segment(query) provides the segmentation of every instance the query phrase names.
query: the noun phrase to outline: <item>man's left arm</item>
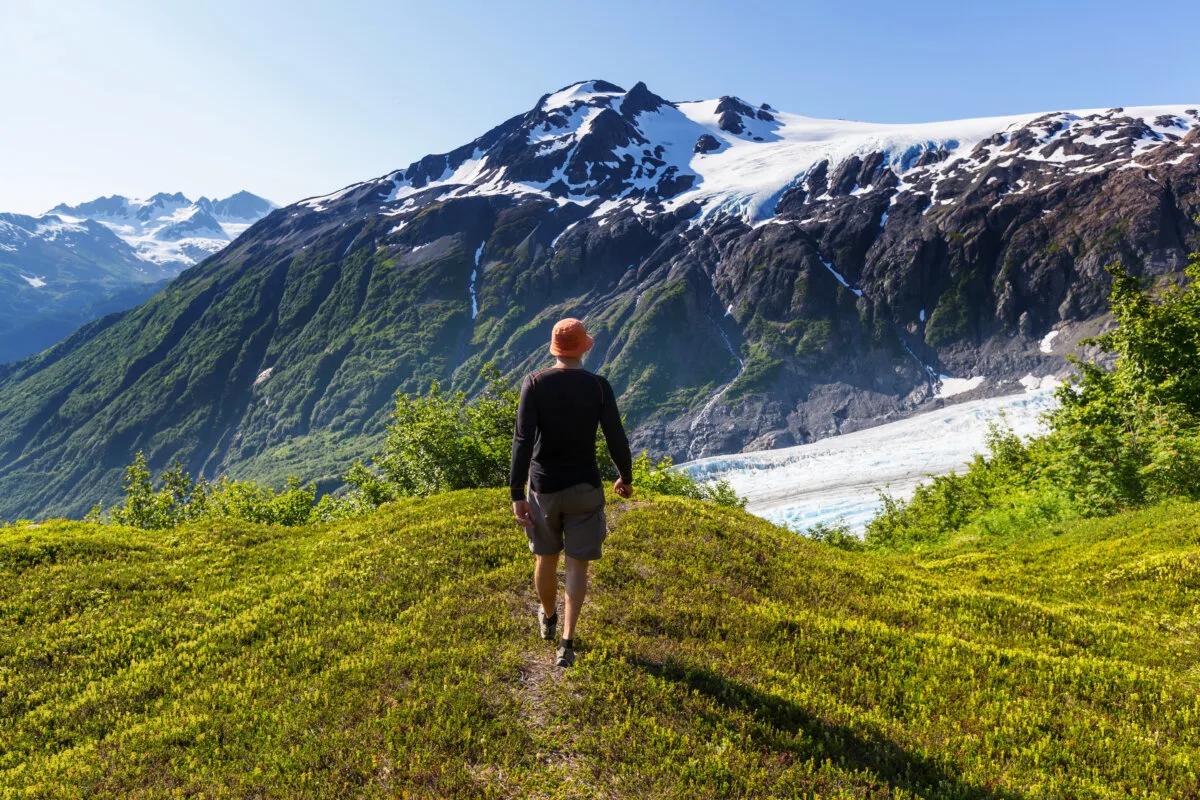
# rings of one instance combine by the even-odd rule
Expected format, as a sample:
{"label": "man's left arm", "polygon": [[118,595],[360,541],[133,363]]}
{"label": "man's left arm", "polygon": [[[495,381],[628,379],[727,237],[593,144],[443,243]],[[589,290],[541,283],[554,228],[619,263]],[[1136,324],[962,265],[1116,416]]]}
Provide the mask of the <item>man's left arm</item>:
{"label": "man's left arm", "polygon": [[628,439],[623,427],[613,390],[607,380],[601,379],[604,396],[604,401],[601,411],[600,424],[615,466],[621,478],[613,485],[617,494],[623,497],[631,497],[633,480],[631,452]]}

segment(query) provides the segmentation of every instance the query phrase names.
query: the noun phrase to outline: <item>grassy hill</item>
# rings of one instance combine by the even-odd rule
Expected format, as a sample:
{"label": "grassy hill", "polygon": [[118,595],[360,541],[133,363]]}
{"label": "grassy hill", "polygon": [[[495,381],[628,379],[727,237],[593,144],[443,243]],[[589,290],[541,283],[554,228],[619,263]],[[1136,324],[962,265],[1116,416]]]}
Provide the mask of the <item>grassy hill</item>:
{"label": "grassy hill", "polygon": [[210,522],[161,533],[66,522],[0,529],[0,797],[836,797],[1197,797],[1200,773],[1200,505],[1173,505],[999,542],[961,541],[916,555],[849,553],[805,540],[740,512],[671,497],[614,505],[611,540],[580,632],[580,664],[565,674],[550,667],[552,647],[535,638],[527,551],[501,491],[475,491],[401,502],[363,520],[292,529]]}

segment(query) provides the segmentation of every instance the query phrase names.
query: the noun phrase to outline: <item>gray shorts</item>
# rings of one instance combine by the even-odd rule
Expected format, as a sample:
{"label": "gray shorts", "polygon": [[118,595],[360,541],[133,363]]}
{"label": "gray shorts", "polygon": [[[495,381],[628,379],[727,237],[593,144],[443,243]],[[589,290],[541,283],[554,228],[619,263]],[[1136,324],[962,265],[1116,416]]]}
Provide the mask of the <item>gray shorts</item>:
{"label": "gray shorts", "polygon": [[538,555],[554,554],[565,550],[567,556],[578,560],[591,561],[601,558],[603,542],[606,536],[605,499],[603,490],[586,483],[581,483],[559,491],[548,493],[529,492],[529,503],[534,523],[533,527],[526,529],[531,552]]}

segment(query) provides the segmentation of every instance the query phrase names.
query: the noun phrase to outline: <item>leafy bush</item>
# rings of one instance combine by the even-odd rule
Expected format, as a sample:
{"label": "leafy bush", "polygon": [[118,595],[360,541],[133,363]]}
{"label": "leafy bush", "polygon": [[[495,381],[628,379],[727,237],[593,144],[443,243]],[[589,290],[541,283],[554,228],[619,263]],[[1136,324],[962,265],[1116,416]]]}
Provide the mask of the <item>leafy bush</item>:
{"label": "leafy bush", "polygon": [[471,400],[464,391],[445,392],[435,380],[425,395],[397,393],[382,452],[372,459],[373,471],[358,463],[347,476],[347,481],[375,504],[402,496],[414,495],[423,496],[458,489],[504,486],[507,482],[512,440],[518,399],[517,391],[504,383],[495,369],[490,369],[486,390]]}
{"label": "leafy bush", "polygon": [[[114,523],[147,529],[163,529],[173,527],[183,522],[203,518],[227,518],[255,522],[291,526],[306,524],[314,519],[315,486],[301,486],[297,479],[289,478],[285,489],[277,492],[250,482],[236,481],[223,477],[214,482],[194,481],[178,462],[161,474],[156,487],[143,453],[137,452],[132,464],[126,469],[124,502],[110,509],[109,516]],[[98,506],[88,516],[97,521],[104,515]]]}
{"label": "leafy bush", "polygon": [[883,512],[867,526],[867,542],[876,546],[902,546],[940,540],[958,532],[997,535],[1078,516],[1095,517],[1176,497],[1200,498],[1200,254],[1196,254],[1185,270],[1187,282],[1153,294],[1118,265],[1109,268],[1114,280],[1110,301],[1116,327],[1089,342],[1115,357],[1111,367],[1072,359],[1079,373],[1057,391],[1058,407],[1047,415],[1049,433],[1027,443],[1004,431],[992,431],[986,455],[977,456],[963,473],[940,476],[921,486],[907,503],[885,498]]}
{"label": "leafy bush", "polygon": [[800,533],[807,538],[830,546],[849,551],[860,551],[866,548],[863,540],[852,532],[848,525],[819,523],[804,530]]}
{"label": "leafy bush", "polygon": [[284,489],[278,491],[247,481],[235,481],[222,477],[217,482],[207,485],[207,495],[205,499],[205,516],[239,519],[247,521],[288,526],[304,525],[313,520],[314,504],[316,493],[314,485],[303,486],[296,477],[289,477]]}
{"label": "leafy bush", "polygon": [[[115,506],[109,512],[113,521],[119,524],[148,529],[158,529],[172,527],[198,514],[203,492],[197,492],[196,486],[178,462],[160,476],[159,487],[155,488],[144,454],[139,451],[126,469],[124,483],[125,501],[121,505]],[[102,511],[96,507],[89,516],[98,517]]]}
{"label": "leafy bush", "polygon": [[1004,516],[1014,514],[1028,523],[1025,513],[1016,511],[1029,503],[1048,512],[1037,522],[1049,522],[1064,516],[1057,504],[1047,504],[1044,494],[1053,495],[1056,491],[1045,479],[1049,464],[1044,440],[1025,441],[1008,429],[993,424],[987,438],[987,455],[976,455],[963,473],[936,476],[916,489],[912,498],[905,503],[883,494],[883,511],[867,525],[866,542],[872,546],[894,547],[943,539],[988,515],[992,527],[987,530],[995,535]]}
{"label": "leafy bush", "polygon": [[744,508],[747,500],[738,496],[731,485],[725,480],[703,483],[698,481],[686,473],[673,468],[673,460],[669,457],[664,457],[656,462],[644,451],[633,460],[634,485],[639,488],[654,493],[679,496],[708,501],[727,507]]}
{"label": "leafy bush", "polygon": [[1080,377],[1058,392],[1059,408],[1049,417],[1059,476],[1087,514],[1097,515],[1174,496],[1200,497],[1200,476],[1195,455],[1200,444],[1200,254],[1195,254],[1186,269],[1187,285],[1170,287],[1155,296],[1119,267],[1113,267],[1112,312],[1118,326],[1090,342],[1116,356],[1112,369],[1076,361]]}

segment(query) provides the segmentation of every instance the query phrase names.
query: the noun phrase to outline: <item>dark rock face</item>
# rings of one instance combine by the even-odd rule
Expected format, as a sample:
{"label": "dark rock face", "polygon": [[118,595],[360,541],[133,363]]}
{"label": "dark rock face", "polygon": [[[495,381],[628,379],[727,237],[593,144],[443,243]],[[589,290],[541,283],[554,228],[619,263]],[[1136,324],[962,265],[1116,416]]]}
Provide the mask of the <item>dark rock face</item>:
{"label": "dark rock face", "polygon": [[736,97],[725,96],[720,99],[716,109],[718,116],[718,124],[721,129],[734,134],[744,133],[743,117],[755,117],[755,110]]}
{"label": "dark rock face", "polygon": [[721,145],[717,139],[709,134],[703,134],[697,140],[692,150],[697,153],[709,153],[720,149]]}
{"label": "dark rock face", "polygon": [[644,82],[638,82],[626,93],[621,106],[621,113],[631,119],[641,113],[649,111],[656,111],[669,104],[666,100],[651,92]]}
{"label": "dark rock face", "polygon": [[[193,470],[277,479],[290,471],[328,486],[376,441],[395,390],[420,391],[432,380],[474,392],[488,360],[515,376],[545,364],[549,329],[560,316],[583,316],[597,339],[588,365],[607,375],[619,394],[636,446],[682,458],[797,443],[882,422],[937,402],[938,375],[986,376],[984,391],[1012,391],[1019,377],[1058,371],[1074,334],[1102,326],[1108,285],[1104,267],[1116,259],[1148,276],[1172,275],[1200,245],[1200,116],[1194,112],[1053,114],[1019,120],[980,134],[864,139],[840,150],[836,139],[807,162],[786,165],[777,190],[754,196],[759,161],[750,158],[746,189],[738,184],[739,154],[787,140],[794,118],[729,97],[697,108],[665,102],[639,83],[630,92],[593,80],[546,96],[535,107],[450,153],[426,157],[395,173],[273,212],[225,251],[188,272],[148,303],[0,374],[0,518],[43,511],[78,512],[118,490],[121,468],[138,448],[158,467],[177,457]],[[1052,328],[1063,333],[1050,348],[1040,344]]]}
{"label": "dark rock face", "polygon": [[746,136],[756,141],[763,141],[766,137],[760,134],[751,132],[749,128],[748,121],[754,120],[762,122],[773,123],[777,120],[770,112],[770,108],[765,103],[756,110],[739,98],[724,95],[717,103],[716,110],[718,127],[722,130],[732,134]]}

